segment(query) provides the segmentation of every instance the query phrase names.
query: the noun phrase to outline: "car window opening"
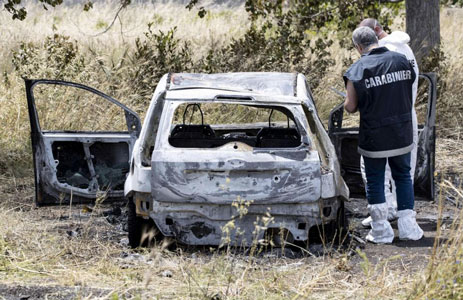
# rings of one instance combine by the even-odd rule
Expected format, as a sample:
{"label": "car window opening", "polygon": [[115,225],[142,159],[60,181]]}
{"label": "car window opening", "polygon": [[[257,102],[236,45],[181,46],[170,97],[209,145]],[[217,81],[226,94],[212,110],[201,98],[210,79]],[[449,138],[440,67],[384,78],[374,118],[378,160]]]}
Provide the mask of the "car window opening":
{"label": "car window opening", "polygon": [[218,103],[185,103],[178,106],[174,113],[169,140],[170,145],[179,148],[216,148],[232,142],[240,142],[255,148],[294,148],[301,145],[301,136],[295,123],[293,114],[286,108],[277,106],[255,106],[240,104]]}
{"label": "car window opening", "polygon": [[[77,188],[86,189],[91,188],[92,177],[97,179],[95,189],[102,191],[111,191],[123,190],[126,174],[129,170],[129,147],[127,143],[123,142],[107,144],[107,143],[96,142],[90,145],[86,145],[80,142],[70,141],[58,141],[52,143],[52,150],[53,156],[56,166],[56,175],[59,183],[64,183]],[[88,152],[86,155],[86,146]]]}
{"label": "car window opening", "polygon": [[69,133],[86,132],[100,132],[123,133],[128,132],[127,122],[125,118],[126,112],[121,108],[102,96],[81,88],[62,84],[47,84],[39,83],[33,87],[35,108],[36,108],[41,130],[45,132],[65,132]]}

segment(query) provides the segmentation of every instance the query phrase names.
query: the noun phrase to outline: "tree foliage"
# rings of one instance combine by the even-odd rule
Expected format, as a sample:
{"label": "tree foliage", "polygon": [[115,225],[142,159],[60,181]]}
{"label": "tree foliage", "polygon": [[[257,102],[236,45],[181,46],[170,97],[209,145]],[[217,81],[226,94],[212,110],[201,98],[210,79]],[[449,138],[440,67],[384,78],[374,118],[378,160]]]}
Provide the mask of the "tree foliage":
{"label": "tree foliage", "polygon": [[463,0],[440,0],[440,4],[446,6],[450,6],[463,7]]}
{"label": "tree foliage", "polygon": [[[301,72],[310,77],[310,81],[314,87],[318,86],[320,79],[334,62],[328,49],[334,41],[339,39],[342,46],[350,45],[351,32],[363,18],[372,17],[379,19],[387,30],[388,26],[403,4],[382,4],[376,0],[359,0],[355,1],[337,0],[324,1],[318,0],[293,0],[289,1],[275,0],[271,1],[255,0],[246,0],[245,7],[251,21],[251,25],[242,38],[233,40],[229,45],[221,49],[211,49],[208,54],[202,61],[201,69],[208,72],[227,71],[268,71]],[[198,5],[198,0],[193,2]],[[386,6],[389,10],[383,10]]]}
{"label": "tree foliage", "polygon": [[[5,10],[11,13],[13,20],[17,19],[18,20],[24,20],[27,16],[27,11],[24,5],[25,0],[6,0],[4,6]],[[55,7],[59,5],[63,4],[63,0],[37,0],[37,2],[42,4],[43,8],[47,11],[49,7]],[[93,8],[93,4],[92,0],[88,0],[83,3],[83,11],[87,11]],[[131,0],[120,0],[121,9],[127,7],[131,2]]]}
{"label": "tree foliage", "polygon": [[[20,5],[24,2],[21,0],[6,0],[4,7],[8,12],[12,14],[12,20],[16,19],[23,20],[27,17],[27,12],[24,6]],[[63,3],[63,0],[38,0],[38,2],[43,4],[43,7],[46,11],[48,8],[48,6],[54,7]]]}
{"label": "tree foliage", "polygon": [[135,51],[132,56],[130,65],[133,66],[129,71],[129,76],[133,81],[133,85],[134,93],[139,95],[146,99],[151,95],[156,84],[163,74],[170,72],[175,72],[190,71],[194,69],[194,63],[191,56],[191,45],[186,41],[182,41],[175,37],[176,28],[173,28],[166,32],[161,31],[157,32],[152,29],[152,24],[149,24],[144,39],[137,38],[135,45]]}

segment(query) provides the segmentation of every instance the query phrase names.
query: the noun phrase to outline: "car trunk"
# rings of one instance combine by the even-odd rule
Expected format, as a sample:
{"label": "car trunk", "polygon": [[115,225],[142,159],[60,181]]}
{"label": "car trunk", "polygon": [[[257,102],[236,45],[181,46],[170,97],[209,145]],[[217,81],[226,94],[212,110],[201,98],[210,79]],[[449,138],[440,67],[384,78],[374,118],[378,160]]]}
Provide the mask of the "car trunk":
{"label": "car trunk", "polygon": [[256,204],[287,203],[301,203],[317,201],[321,194],[321,177],[318,151],[309,151],[303,146],[293,149],[275,149],[255,150],[251,147],[243,143],[235,142],[213,149],[174,149],[167,151],[154,151],[152,157],[152,169],[151,184],[153,198],[160,202],[228,204],[241,199],[246,194],[246,200]]}

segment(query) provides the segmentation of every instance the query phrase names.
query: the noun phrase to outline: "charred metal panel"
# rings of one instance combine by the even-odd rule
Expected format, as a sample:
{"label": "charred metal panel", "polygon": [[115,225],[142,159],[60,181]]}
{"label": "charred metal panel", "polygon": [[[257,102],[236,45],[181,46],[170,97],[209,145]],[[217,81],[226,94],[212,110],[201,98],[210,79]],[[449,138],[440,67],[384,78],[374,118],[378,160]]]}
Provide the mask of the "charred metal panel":
{"label": "charred metal panel", "polygon": [[269,72],[263,73],[244,72],[240,73],[203,74],[183,73],[175,73],[170,75],[169,90],[201,88],[225,90],[252,93],[257,93],[271,95],[296,96],[296,80],[297,74],[293,73],[275,73]]}
{"label": "charred metal panel", "polygon": [[126,142],[109,143],[95,142],[87,148],[91,156],[93,165],[97,179],[99,189],[103,191],[110,190],[115,190],[120,191],[124,189],[124,183],[126,179],[126,175],[129,171],[129,162],[131,150]]}
{"label": "charred metal panel", "polygon": [[303,111],[305,116],[304,120],[306,121],[310,137],[315,147],[319,153],[322,170],[332,172],[334,181],[335,191],[335,195],[342,197],[345,201],[349,199],[349,190],[344,180],[341,175],[341,170],[340,163],[336,154],[336,150],[331,141],[329,136],[324,127],[318,115],[314,100],[307,81],[305,77],[299,73],[297,81],[297,97],[301,99]]}
{"label": "charred metal panel", "polygon": [[157,150],[153,152],[151,185],[153,196],[157,201],[178,202],[213,203],[231,203],[239,196],[243,197],[256,203],[295,203],[317,201],[321,196],[320,167],[317,151],[306,152],[306,158],[300,162],[267,153],[259,153],[236,151],[230,145],[212,150],[206,149],[197,150],[193,149],[183,150],[173,149],[169,151]]}
{"label": "charred metal panel", "polygon": [[334,185],[335,189],[335,194],[341,196],[347,201],[349,198],[349,190],[344,180],[341,175],[341,168],[335,149],[319,118],[314,107],[313,102],[306,100],[303,104],[304,111],[306,115],[310,130],[316,149],[318,150],[321,164],[321,168],[333,172]]}
{"label": "charred metal panel", "polygon": [[[321,194],[320,169],[320,162],[318,152],[312,149],[306,133],[305,125],[301,119],[305,118],[299,106],[291,105],[286,106],[293,114],[304,142],[300,147],[285,149],[258,149],[239,142],[231,142],[221,147],[209,149],[195,148],[176,148],[171,146],[168,140],[174,110],[180,104],[175,101],[169,101],[162,117],[158,135],[155,149],[152,156],[151,192],[156,201],[176,202],[231,203],[239,196],[255,202],[275,203],[290,202],[294,203],[315,201],[319,199]],[[230,100],[224,103],[235,103]]]}
{"label": "charred metal panel", "polygon": [[[193,245],[213,245],[228,244],[236,246],[250,246],[254,242],[263,239],[266,231],[272,228],[280,230],[284,229],[289,232],[293,240],[300,241],[306,241],[311,227],[326,224],[336,219],[336,214],[342,200],[331,198],[303,204],[281,204],[265,205],[251,204],[248,208],[248,212],[242,217],[235,207],[228,205],[180,203],[167,203],[155,202],[153,211],[150,215],[163,235],[174,237],[183,243]],[[323,217],[319,212],[324,208],[330,208],[331,214]],[[271,215],[272,221],[264,221]]]}
{"label": "charred metal panel", "polygon": [[352,195],[364,195],[365,191],[365,187],[362,178],[360,168],[360,155],[358,152],[358,128],[343,128],[345,129],[335,130],[330,135],[332,141],[336,148],[337,156],[341,165],[341,173]]}
{"label": "charred metal panel", "polygon": [[336,193],[336,189],[334,177],[334,173],[333,172],[329,172],[325,174],[322,174],[321,179],[321,197],[325,199],[335,197]]}
{"label": "charred metal panel", "polygon": [[112,199],[123,199],[123,185],[129,166],[129,154],[132,150],[130,135],[118,134],[91,134],[44,133],[39,146],[35,148],[36,165],[38,186],[41,194],[37,204],[49,204],[65,202],[70,200],[79,201],[90,200],[103,195]]}
{"label": "charred metal panel", "polygon": [[[31,137],[33,154],[36,194],[36,201],[37,205],[48,204],[57,204],[68,201],[89,201],[101,196],[116,200],[123,198],[123,182],[127,173],[134,142],[141,131],[141,124],[138,116],[128,108],[114,99],[92,88],[82,85],[65,81],[47,80],[25,80],[26,91],[31,130]],[[127,132],[103,132],[43,131],[41,130],[35,103],[33,87],[40,84],[71,86],[95,94],[100,97],[123,109],[125,116],[127,128]]]}
{"label": "charred metal panel", "polygon": [[151,193],[150,179],[151,177],[151,157],[156,141],[159,125],[164,107],[167,81],[167,74],[162,77],[157,86],[152,98],[140,133],[140,137],[135,143],[131,162],[130,171],[124,185],[124,195],[128,197],[135,192],[147,193]]}
{"label": "charred metal panel", "polygon": [[425,74],[420,74],[420,77],[425,79],[429,85],[428,92],[428,97],[426,121],[425,125],[419,132],[417,155],[417,161],[414,180],[416,193],[426,198],[433,200],[435,196],[435,184],[434,180],[435,162],[435,142],[436,138],[435,131],[436,107],[437,95],[437,77],[435,73],[427,73]]}

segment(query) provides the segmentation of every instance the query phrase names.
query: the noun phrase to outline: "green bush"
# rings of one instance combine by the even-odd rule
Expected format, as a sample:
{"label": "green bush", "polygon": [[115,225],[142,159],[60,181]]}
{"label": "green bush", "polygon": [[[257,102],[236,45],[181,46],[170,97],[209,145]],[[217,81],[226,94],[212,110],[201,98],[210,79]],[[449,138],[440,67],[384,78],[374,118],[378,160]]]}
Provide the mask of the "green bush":
{"label": "green bush", "polygon": [[47,37],[43,45],[30,43],[21,42],[18,49],[12,51],[12,64],[21,77],[26,78],[36,78],[40,77],[47,78],[60,79],[73,78],[84,70],[86,64],[84,56],[80,52],[76,41],[73,41],[67,36],[56,34],[52,36]]}
{"label": "green bush", "polygon": [[191,56],[191,47],[188,41],[181,41],[175,37],[176,28],[175,27],[165,32],[160,31],[155,33],[152,28],[152,22],[148,26],[148,30],[145,34],[145,39],[138,38],[135,43],[135,47],[134,52],[130,61],[130,66],[128,70],[128,79],[132,84],[132,93],[141,97],[144,101],[148,101],[162,75],[169,72],[185,72],[194,71],[194,63]]}

